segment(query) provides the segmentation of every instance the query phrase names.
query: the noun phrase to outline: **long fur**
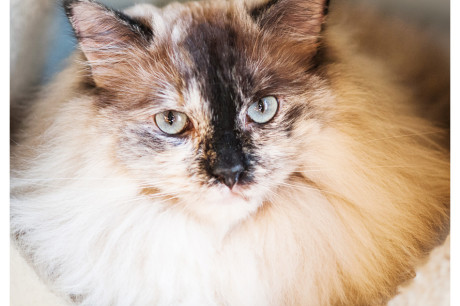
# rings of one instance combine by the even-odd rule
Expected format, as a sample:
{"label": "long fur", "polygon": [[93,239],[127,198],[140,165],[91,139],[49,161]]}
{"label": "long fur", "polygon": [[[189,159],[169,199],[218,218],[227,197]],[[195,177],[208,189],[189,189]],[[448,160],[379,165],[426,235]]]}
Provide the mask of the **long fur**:
{"label": "long fur", "polygon": [[[12,152],[12,174],[11,227],[18,244],[40,273],[55,290],[84,305],[382,305],[395,294],[397,286],[414,276],[414,269],[447,234],[449,226],[449,153],[445,141],[447,133],[435,118],[419,115],[417,105],[447,103],[444,83],[431,87],[431,101],[422,101],[412,79],[428,69],[441,75],[445,72],[441,64],[434,68],[426,62],[396,59],[389,52],[377,57],[359,22],[366,18],[382,27],[382,20],[357,16],[347,19],[346,6],[332,7],[327,25],[317,41],[310,37],[306,43],[279,38],[275,28],[260,33],[261,49],[241,43],[242,53],[261,52],[252,69],[259,72],[268,64],[295,80],[297,72],[288,67],[303,65],[296,52],[320,64],[308,78],[308,86],[303,87],[292,81],[285,81],[298,89],[288,93],[283,105],[303,112],[282,139],[272,130],[252,136],[257,148],[271,159],[266,165],[274,174],[255,168],[260,180],[245,194],[249,200],[231,194],[226,188],[198,184],[199,175],[189,178],[183,169],[195,147],[189,142],[183,148],[161,153],[153,165],[145,155],[150,151],[135,141],[138,130],[128,129],[141,117],[158,109],[144,103],[132,105],[154,78],[156,86],[170,86],[156,95],[157,99],[170,99],[177,88],[170,88],[177,78],[177,71],[165,69],[163,60],[175,67],[185,64],[174,53],[188,29],[188,22],[217,22],[212,18],[226,11],[242,36],[259,31],[242,3],[212,2],[169,6],[161,10],[145,5],[134,7],[128,14],[148,21],[153,28],[154,44],[167,46],[151,64],[142,60],[148,51],[130,50],[133,61],[127,61],[107,70],[96,68],[109,63],[87,54],[92,50],[82,41],[84,57],[79,53],[32,107]],[[202,103],[199,81],[192,79],[184,98],[192,113],[202,117],[208,110]],[[118,97],[88,89],[88,60],[96,85],[118,91]],[[412,38],[406,49],[418,54],[423,41]],[[289,114],[282,111],[271,124],[281,126]],[[101,105],[100,96],[110,101],[122,101],[115,106]],[[397,74],[401,63],[405,65],[406,74]],[[198,127],[200,135],[207,133],[207,127]],[[283,57],[286,50],[292,50],[291,56]],[[106,51],[117,52],[116,45]],[[296,1],[278,1],[286,5]],[[398,35],[412,34],[409,30]]]}

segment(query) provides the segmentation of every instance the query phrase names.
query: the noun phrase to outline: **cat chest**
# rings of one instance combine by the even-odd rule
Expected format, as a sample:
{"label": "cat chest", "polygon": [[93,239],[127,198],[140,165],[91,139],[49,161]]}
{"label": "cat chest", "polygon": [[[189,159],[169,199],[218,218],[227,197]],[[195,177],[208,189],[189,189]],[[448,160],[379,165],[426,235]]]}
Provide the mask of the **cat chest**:
{"label": "cat chest", "polygon": [[[200,230],[176,226],[174,231],[168,230],[171,224],[164,228],[156,228],[140,235],[138,230],[120,240],[119,244],[127,247],[118,247],[110,252],[111,256],[103,260],[95,261],[87,270],[100,272],[92,274],[94,284],[110,284],[102,289],[112,291],[107,295],[116,296],[122,295],[127,297],[132,296],[134,300],[126,301],[126,305],[269,305],[275,292],[264,268],[264,261],[255,246],[251,246],[247,241],[233,241],[226,243],[218,243],[210,237],[209,233],[204,233]],[[134,286],[126,286],[126,284],[137,284]],[[98,294],[96,290],[92,290],[93,294]]]}

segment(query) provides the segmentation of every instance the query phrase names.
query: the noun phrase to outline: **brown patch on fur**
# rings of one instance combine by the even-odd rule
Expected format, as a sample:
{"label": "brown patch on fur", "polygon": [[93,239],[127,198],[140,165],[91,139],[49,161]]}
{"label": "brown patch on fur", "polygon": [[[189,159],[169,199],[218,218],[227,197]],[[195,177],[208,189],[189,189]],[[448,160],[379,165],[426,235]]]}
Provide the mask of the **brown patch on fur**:
{"label": "brown patch on fur", "polygon": [[252,9],[250,13],[264,31],[270,31],[277,35],[281,35],[284,39],[290,37],[299,42],[313,44],[317,42],[322,25],[325,20],[325,13],[326,1],[286,0],[281,0],[277,1],[269,1],[268,3],[260,5]]}
{"label": "brown patch on fur", "polygon": [[141,21],[137,21],[117,11],[111,10],[98,3],[89,1],[76,1],[66,1],[65,6],[66,12],[72,24],[81,48],[91,65],[92,73],[95,83],[101,87],[110,87],[110,80],[107,71],[111,69],[113,65],[123,65],[126,61],[125,54],[131,52],[140,47],[147,46],[152,34],[151,30],[145,26],[145,20]]}
{"label": "brown patch on fur", "polygon": [[111,106],[115,109],[125,111],[141,110],[151,105],[158,104],[159,101],[163,101],[165,96],[172,95],[176,95],[174,100],[179,106],[184,104],[182,93],[184,92],[184,81],[177,68],[174,64],[170,57],[171,53],[170,47],[166,45],[152,52],[144,48],[138,48],[130,50],[125,56],[125,61],[114,66],[107,67],[101,76],[104,80],[104,85],[98,84],[103,87],[99,92],[98,106],[101,107]]}
{"label": "brown patch on fur", "polygon": [[156,188],[152,187],[148,187],[146,188],[142,188],[141,192],[140,193],[140,194],[149,196],[153,196],[159,194],[160,192],[160,190]]}

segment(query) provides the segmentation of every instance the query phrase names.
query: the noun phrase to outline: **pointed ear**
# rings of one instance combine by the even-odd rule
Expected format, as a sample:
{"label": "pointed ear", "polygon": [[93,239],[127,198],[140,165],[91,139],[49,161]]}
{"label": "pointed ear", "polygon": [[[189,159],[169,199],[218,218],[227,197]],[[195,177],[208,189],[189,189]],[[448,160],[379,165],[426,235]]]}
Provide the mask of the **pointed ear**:
{"label": "pointed ear", "polygon": [[105,79],[110,76],[110,73],[113,66],[127,60],[125,55],[136,49],[145,48],[153,37],[152,29],[146,23],[139,19],[135,19],[118,11],[110,9],[99,3],[88,0],[64,0],[63,4],[67,16],[73,28],[80,47],[87,59],[91,67],[93,78],[97,86],[103,86]]}
{"label": "pointed ear", "polygon": [[318,41],[322,28],[322,26],[325,21],[328,9],[329,0],[269,0],[250,9],[249,14],[262,30],[271,32],[277,35],[281,35],[285,37],[289,37],[299,42],[315,43]]}

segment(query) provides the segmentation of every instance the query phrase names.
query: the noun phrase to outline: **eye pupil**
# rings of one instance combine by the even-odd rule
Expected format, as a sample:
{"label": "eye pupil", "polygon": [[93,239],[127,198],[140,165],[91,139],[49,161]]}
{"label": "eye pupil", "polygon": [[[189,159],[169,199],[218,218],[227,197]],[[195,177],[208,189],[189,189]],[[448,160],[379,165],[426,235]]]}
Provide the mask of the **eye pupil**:
{"label": "eye pupil", "polygon": [[166,115],[165,120],[168,124],[173,125],[175,118],[174,113],[171,111],[169,111],[167,117]]}
{"label": "eye pupil", "polygon": [[264,113],[265,109],[265,103],[261,100],[259,100],[258,103],[258,108],[259,112]]}

